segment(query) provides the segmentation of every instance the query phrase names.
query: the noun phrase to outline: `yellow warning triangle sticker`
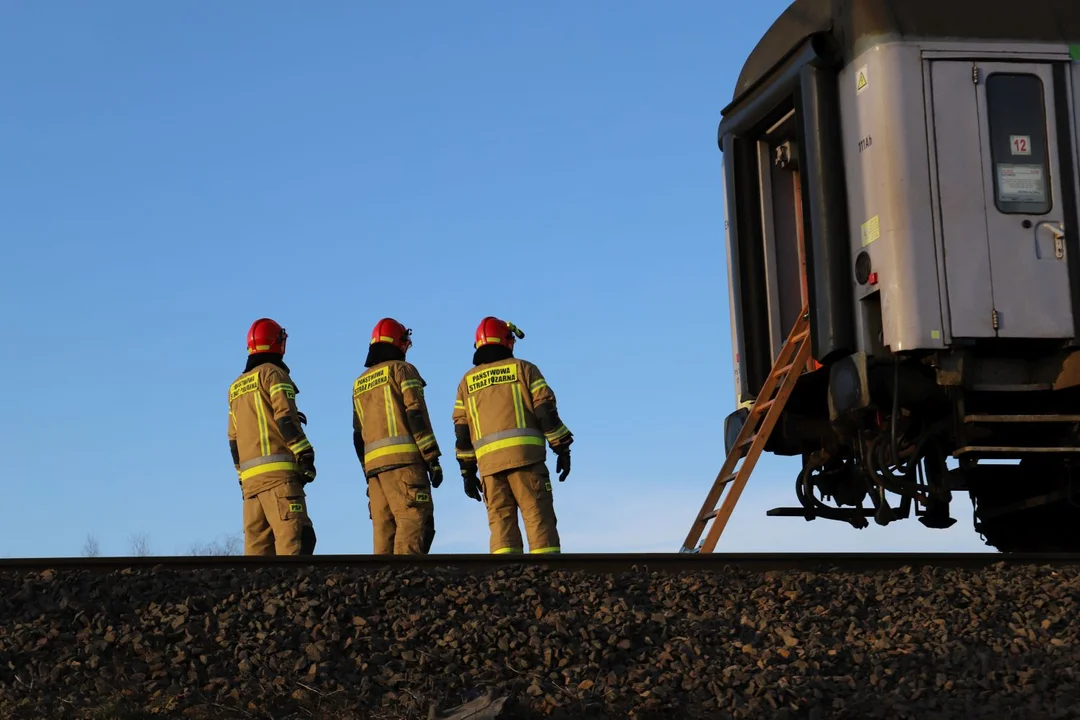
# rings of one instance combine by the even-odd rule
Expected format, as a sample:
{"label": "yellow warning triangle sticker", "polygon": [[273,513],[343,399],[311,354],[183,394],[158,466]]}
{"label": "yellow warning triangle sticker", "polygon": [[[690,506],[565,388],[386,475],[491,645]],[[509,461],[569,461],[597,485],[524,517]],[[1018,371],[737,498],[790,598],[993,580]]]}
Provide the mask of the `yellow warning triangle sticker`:
{"label": "yellow warning triangle sticker", "polygon": [[866,74],[865,70],[859,70],[857,77],[857,91],[861,91],[867,87],[867,81]]}

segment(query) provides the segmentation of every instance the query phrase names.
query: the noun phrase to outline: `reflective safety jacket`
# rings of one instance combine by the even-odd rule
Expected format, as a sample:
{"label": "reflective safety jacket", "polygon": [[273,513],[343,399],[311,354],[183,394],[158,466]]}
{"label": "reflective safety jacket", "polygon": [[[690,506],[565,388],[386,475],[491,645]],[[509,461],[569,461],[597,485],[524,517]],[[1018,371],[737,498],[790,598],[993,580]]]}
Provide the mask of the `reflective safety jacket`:
{"label": "reflective safety jacket", "polygon": [[229,389],[229,417],[228,436],[233,459],[245,496],[257,494],[296,478],[298,471],[295,455],[312,447],[301,426],[295,402],[297,390],[289,375],[283,368],[269,362],[260,364],[234,381]]}
{"label": "reflective safety jacket", "polygon": [[381,471],[412,464],[436,464],[441,454],[432,429],[423,391],[426,383],[412,364],[401,360],[391,360],[373,365],[354,382],[353,395],[353,428],[357,454],[361,457],[365,474],[369,477]]}
{"label": "reflective safety jacket", "polygon": [[464,467],[476,462],[480,475],[484,476],[545,461],[545,440],[557,452],[571,444],[574,438],[558,416],[555,396],[539,369],[530,362],[515,358],[506,359],[476,366],[464,376],[459,384],[452,418],[455,426],[457,459]]}

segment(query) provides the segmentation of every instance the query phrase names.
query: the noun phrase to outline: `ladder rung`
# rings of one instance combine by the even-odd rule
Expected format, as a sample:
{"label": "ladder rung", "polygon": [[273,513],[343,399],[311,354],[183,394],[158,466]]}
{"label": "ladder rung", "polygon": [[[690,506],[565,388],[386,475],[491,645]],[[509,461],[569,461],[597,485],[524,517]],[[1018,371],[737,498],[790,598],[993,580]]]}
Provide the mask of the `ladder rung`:
{"label": "ladder rung", "polygon": [[775,397],[763,403],[755,405],[754,409],[758,411],[764,410],[772,406],[776,402]]}
{"label": "ladder rung", "polygon": [[740,443],[737,444],[736,447],[742,447],[751,445],[758,437],[758,433],[755,433]]}
{"label": "ladder rung", "polygon": [[786,375],[794,366],[794,363],[792,363],[781,367],[774,370],[772,374],[774,376]]}
{"label": "ladder rung", "polygon": [[700,518],[701,522],[707,522],[715,518],[719,513],[721,508],[717,506],[717,508]]}
{"label": "ladder rung", "polygon": [[738,471],[735,471],[717,482],[715,486],[721,487],[725,486],[735,479],[738,474]]}

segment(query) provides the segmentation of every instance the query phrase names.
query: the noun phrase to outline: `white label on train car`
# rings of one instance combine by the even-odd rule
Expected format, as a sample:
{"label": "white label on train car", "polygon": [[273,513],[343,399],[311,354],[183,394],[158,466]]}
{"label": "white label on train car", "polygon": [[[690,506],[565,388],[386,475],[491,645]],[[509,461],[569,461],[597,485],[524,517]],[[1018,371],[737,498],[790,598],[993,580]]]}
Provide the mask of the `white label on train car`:
{"label": "white label on train car", "polygon": [[867,65],[864,65],[857,70],[856,75],[856,83],[857,95],[865,91],[868,86],[868,78]]}
{"label": "white label on train car", "polygon": [[1003,202],[1044,202],[1046,196],[1043,169],[1040,165],[1029,165],[1007,164],[1002,163],[997,165],[999,200]]}
{"label": "white label on train car", "polygon": [[1030,136],[1022,135],[1010,135],[1010,146],[1012,155],[1031,156],[1031,151]]}

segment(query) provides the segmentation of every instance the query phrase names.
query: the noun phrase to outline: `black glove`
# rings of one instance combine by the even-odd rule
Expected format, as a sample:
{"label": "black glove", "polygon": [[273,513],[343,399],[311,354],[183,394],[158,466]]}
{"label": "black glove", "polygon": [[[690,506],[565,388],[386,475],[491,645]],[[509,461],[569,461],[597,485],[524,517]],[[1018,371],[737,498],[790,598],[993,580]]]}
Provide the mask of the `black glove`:
{"label": "black glove", "polygon": [[429,465],[428,474],[429,472],[429,480],[432,488],[438,488],[441,484],[443,480],[443,472],[441,467],[438,462],[434,462]]}
{"label": "black glove", "polygon": [[314,450],[310,448],[296,456],[296,460],[299,467],[300,472],[304,477],[304,484],[314,481],[316,475]]}
{"label": "black glove", "polygon": [[557,452],[557,462],[556,469],[559,474],[559,481],[563,482],[570,473],[571,467],[570,448],[566,448]]}
{"label": "black glove", "polygon": [[482,484],[477,474],[477,469],[475,465],[469,466],[462,466],[461,471],[464,483],[464,491],[467,496],[481,502],[483,501],[482,494]]}
{"label": "black glove", "polygon": [[307,424],[307,420],[306,415],[299,411],[297,411],[297,415],[299,420],[302,425],[306,425]]}

